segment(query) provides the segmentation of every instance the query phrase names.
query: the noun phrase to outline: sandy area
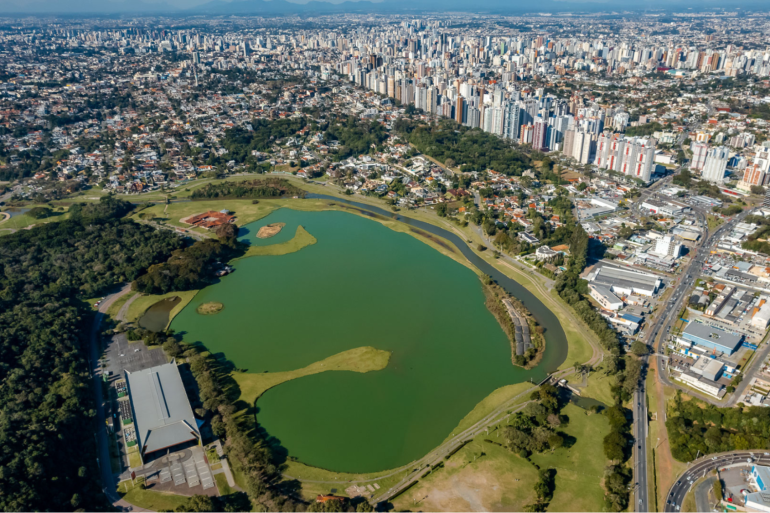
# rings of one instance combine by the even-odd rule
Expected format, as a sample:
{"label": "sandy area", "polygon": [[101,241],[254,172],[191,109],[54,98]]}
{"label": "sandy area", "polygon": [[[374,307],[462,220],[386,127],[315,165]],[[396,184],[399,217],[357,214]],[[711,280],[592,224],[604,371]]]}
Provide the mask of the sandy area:
{"label": "sandy area", "polygon": [[257,237],[263,239],[269,238],[274,236],[278,234],[282,230],[286,223],[272,223],[267,225],[260,228],[256,236]]}

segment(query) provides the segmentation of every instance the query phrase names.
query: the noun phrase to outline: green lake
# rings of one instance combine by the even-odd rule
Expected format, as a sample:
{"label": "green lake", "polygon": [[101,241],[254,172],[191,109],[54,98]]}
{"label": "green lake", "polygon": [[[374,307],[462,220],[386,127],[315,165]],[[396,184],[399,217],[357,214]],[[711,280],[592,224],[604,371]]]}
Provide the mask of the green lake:
{"label": "green lake", "polygon": [[[201,291],[174,320],[170,328],[183,333],[186,342],[201,342],[213,353],[221,353],[237,367],[256,373],[294,370],[351,348],[369,346],[393,352],[386,369],[365,374],[334,371],[297,379],[271,389],[257,403],[259,424],[300,462],[337,471],[368,472],[395,468],[421,457],[442,442],[473,407],[499,386],[545,377],[543,366],[527,371],[512,365],[510,342],[486,307],[479,279],[474,272],[407,234],[395,232],[376,222],[343,211],[309,212],[281,209],[241,230],[241,239],[253,244],[275,244],[292,238],[298,225],[304,226],[319,242],[298,252],[281,256],[259,256],[236,261],[234,273]],[[273,238],[261,240],[254,237],[260,227],[273,222],[286,222],[283,231]],[[210,316],[196,314],[196,307],[211,300],[225,304],[223,312]]]}

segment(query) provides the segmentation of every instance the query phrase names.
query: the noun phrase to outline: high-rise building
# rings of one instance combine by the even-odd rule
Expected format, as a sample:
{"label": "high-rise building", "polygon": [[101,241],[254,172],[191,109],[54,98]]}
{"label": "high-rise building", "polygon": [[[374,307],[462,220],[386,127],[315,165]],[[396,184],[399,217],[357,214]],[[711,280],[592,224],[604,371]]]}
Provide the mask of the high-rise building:
{"label": "high-rise building", "polygon": [[456,101],[455,112],[455,121],[461,124],[465,121],[463,116],[464,112],[464,106],[465,104],[463,96],[458,96]]}
{"label": "high-rise building", "polygon": [[702,171],[704,167],[707,153],[708,153],[708,144],[706,143],[693,142],[691,145],[691,150],[693,153],[690,163],[689,169],[696,171]]}
{"label": "high-rise building", "polygon": [[729,151],[726,147],[720,146],[709,150],[707,155],[702,173],[702,178],[707,181],[720,184],[723,182],[726,168],[729,157]]}
{"label": "high-rise building", "polygon": [[547,123],[542,117],[537,117],[533,125],[533,129],[532,146],[534,150],[541,151],[548,149],[545,144],[546,140]]}

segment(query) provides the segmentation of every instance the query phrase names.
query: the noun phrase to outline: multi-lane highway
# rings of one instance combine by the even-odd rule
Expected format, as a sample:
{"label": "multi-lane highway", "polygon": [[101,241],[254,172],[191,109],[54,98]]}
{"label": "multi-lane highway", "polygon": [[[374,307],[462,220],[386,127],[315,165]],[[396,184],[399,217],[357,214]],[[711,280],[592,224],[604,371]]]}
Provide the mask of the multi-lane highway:
{"label": "multi-lane highway", "polygon": [[647,442],[647,415],[645,397],[643,386],[640,386],[635,392],[633,397],[634,435],[635,439],[633,452],[635,465],[634,466],[635,481],[637,485],[635,491],[635,511],[645,512],[650,510],[648,506],[648,502],[646,444]]}
{"label": "multi-lane highway", "polygon": [[713,454],[702,457],[692,462],[686,471],[676,481],[668,493],[664,507],[664,512],[675,512],[680,511],[683,500],[695,481],[707,475],[710,471],[723,468],[731,465],[756,463],[762,465],[770,465],[770,453],[761,451],[736,451],[736,452]]}

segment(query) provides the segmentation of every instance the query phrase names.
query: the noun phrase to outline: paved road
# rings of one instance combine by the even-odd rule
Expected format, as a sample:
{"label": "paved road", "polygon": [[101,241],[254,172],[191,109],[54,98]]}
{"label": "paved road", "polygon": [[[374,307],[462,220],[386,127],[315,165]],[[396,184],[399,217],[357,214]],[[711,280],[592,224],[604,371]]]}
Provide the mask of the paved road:
{"label": "paved road", "polygon": [[697,486],[694,491],[696,502],[696,510],[699,512],[709,512],[713,511],[712,505],[710,504],[709,497],[709,492],[713,486],[713,484],[716,480],[716,476],[711,476]]}
{"label": "paved road", "polygon": [[747,459],[751,458],[753,463],[757,463],[763,465],[770,465],[770,453],[766,453],[761,451],[737,451],[734,452],[714,454],[706,456],[694,461],[678,480],[674,484],[669,492],[664,509],[665,512],[675,512],[680,510],[683,500],[695,481],[700,478],[706,476],[709,472],[718,468],[723,468],[729,465],[748,463]]}
{"label": "paved road", "polygon": [[109,444],[106,428],[106,419],[102,385],[102,376],[100,362],[101,347],[99,334],[102,321],[109,307],[120,297],[130,291],[130,283],[119,291],[107,296],[100,305],[93,321],[90,339],[90,357],[89,362],[96,407],[96,418],[95,435],[97,443],[98,459],[103,492],[113,506],[120,511],[148,511],[136,507],[123,500],[116,492],[117,482],[111,468]]}
{"label": "paved road", "polygon": [[634,464],[635,482],[637,485],[635,491],[635,511],[645,512],[650,511],[648,505],[647,466],[647,451],[646,447],[647,439],[647,410],[643,386],[639,386],[634,393],[633,398],[633,404],[632,408],[634,421],[634,435],[635,439],[633,452],[635,465]]}

